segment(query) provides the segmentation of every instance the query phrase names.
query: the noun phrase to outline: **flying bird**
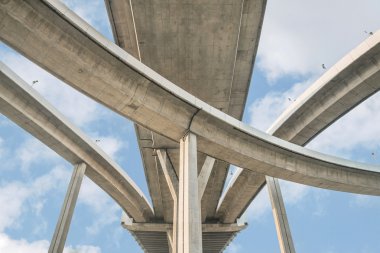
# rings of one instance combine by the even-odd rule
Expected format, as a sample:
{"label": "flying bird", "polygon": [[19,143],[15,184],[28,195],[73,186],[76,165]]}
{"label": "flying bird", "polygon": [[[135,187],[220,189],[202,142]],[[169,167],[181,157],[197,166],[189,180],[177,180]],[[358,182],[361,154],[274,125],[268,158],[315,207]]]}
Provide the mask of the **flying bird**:
{"label": "flying bird", "polygon": [[325,69],[326,69],[326,68],[325,64],[322,64],[322,68]]}
{"label": "flying bird", "polygon": [[100,140],[98,139],[96,139],[95,142],[100,142]]}
{"label": "flying bird", "polygon": [[370,32],[364,31],[366,34],[373,35],[373,32]]}

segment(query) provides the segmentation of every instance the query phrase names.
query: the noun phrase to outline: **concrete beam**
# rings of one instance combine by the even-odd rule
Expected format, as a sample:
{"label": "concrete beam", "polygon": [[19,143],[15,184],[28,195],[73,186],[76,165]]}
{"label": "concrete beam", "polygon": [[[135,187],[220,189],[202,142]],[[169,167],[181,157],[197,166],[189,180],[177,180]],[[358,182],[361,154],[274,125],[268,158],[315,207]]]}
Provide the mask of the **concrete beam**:
{"label": "concrete beam", "polygon": [[[189,130],[198,136],[198,150],[213,157],[223,160],[240,167],[278,178],[328,189],[376,195],[380,195],[380,167],[352,162],[311,151],[256,130],[225,114],[196,98],[153,71],[105,38],[59,2],[50,0],[38,1],[26,1],[16,0],[7,3],[1,2],[0,21],[0,37],[5,42],[57,76],[62,78],[69,84],[112,109],[142,125],[173,140],[180,140]],[[362,52],[352,61],[357,60],[363,55],[376,59],[379,55],[374,53],[380,48],[380,33],[376,33],[367,40],[367,51]],[[374,65],[373,61],[367,62],[368,66]],[[45,26],[40,26],[41,21]]]}
{"label": "concrete beam", "polygon": [[98,185],[114,199],[135,221],[146,222],[150,220],[154,215],[152,209],[143,193],[122,168],[118,165],[107,155],[96,144],[77,128],[73,125],[32,88],[13,72],[2,63],[0,61],[0,112],[30,133],[60,155],[70,163],[75,164],[83,162],[87,164],[86,175]]}
{"label": "concrete beam", "polygon": [[165,219],[167,215],[166,209],[168,209],[164,202],[163,197],[167,195],[165,191],[170,189],[162,188],[161,185],[163,180],[164,182],[164,178],[161,178],[160,167],[159,169],[157,158],[154,152],[153,146],[154,140],[153,140],[151,131],[141,126],[134,124],[136,133],[144,170],[144,172],[149,191],[149,194],[151,198],[154,211],[155,217],[159,219]]}
{"label": "concrete beam", "polygon": [[290,228],[287,217],[284,203],[281,192],[280,186],[278,180],[272,177],[267,176],[266,179],[269,194],[272,206],[272,210],[276,227],[277,234],[281,253],[296,253],[294,246]]}
{"label": "concrete beam", "polygon": [[262,181],[265,180],[265,175],[251,171],[247,170],[239,169],[235,173],[221,198],[219,204],[217,208],[216,216],[221,222],[226,223],[231,223],[235,222],[243,214],[250,204],[252,199],[258,194],[264,185]]}
{"label": "concrete beam", "polygon": [[[124,228],[130,230],[128,231],[141,232],[165,232],[172,229],[174,225],[167,223],[135,223],[132,222],[128,223],[122,223],[122,224]],[[212,223],[208,223],[206,224],[202,224],[202,232],[206,233],[221,232],[221,233],[226,232],[238,232],[246,228],[248,224],[239,224],[235,223],[231,224]]]}
{"label": "concrete beam", "polygon": [[68,188],[60,214],[51,243],[49,249],[48,253],[62,253],[63,251],[72,218],[80,189],[83,178],[85,174],[86,166],[84,163],[75,165],[74,169]]}
{"label": "concrete beam", "polygon": [[198,181],[197,158],[197,137],[192,133],[188,133],[180,142],[180,162],[179,185],[178,211],[177,240],[177,253],[202,253],[202,238],[201,215],[200,202],[198,198]]}
{"label": "concrete beam", "polygon": [[173,228],[167,231],[168,235],[169,246],[172,252],[177,252],[177,236],[178,230],[177,232],[178,220],[178,207],[179,181],[174,169],[168,157],[168,153],[164,150],[157,150],[157,155],[159,159],[161,167],[165,176],[165,178],[171,193],[173,201]]}
{"label": "concrete beam", "polygon": [[[223,1],[211,3],[207,0],[195,1],[190,2],[105,0],[114,37],[116,44],[166,78],[200,99],[238,119],[242,117],[248,92],[265,10],[266,0],[238,0],[227,4]],[[141,140],[142,126],[137,126],[136,131],[143,160],[145,173],[155,212],[157,216],[166,218],[162,211],[166,203],[162,196],[166,195],[165,190],[159,187],[159,178],[156,173],[157,169],[152,161],[152,150],[145,150],[146,136]],[[222,193],[229,165],[219,160],[215,164],[211,179],[206,186],[201,205],[202,211],[202,220],[213,219],[219,199]],[[166,147],[171,144],[169,139],[157,138],[157,133],[151,132],[150,137],[156,146]],[[179,159],[178,155],[170,153],[173,162]],[[187,62],[197,62],[190,69]],[[177,24],[179,19],[188,21]],[[199,49],[199,54],[194,52],[194,48]],[[192,37],[187,33],[192,30]]]}
{"label": "concrete beam", "polygon": [[215,158],[214,158],[207,156],[203,165],[200,173],[198,176],[198,188],[199,200],[201,201],[208,182],[211,174],[214,167],[215,161],[216,161]]}
{"label": "concrete beam", "polygon": [[166,181],[170,190],[173,200],[176,200],[178,197],[178,191],[179,187],[178,178],[173,167],[168,158],[168,155],[166,151],[158,149],[156,152],[160,162],[161,167],[165,176]]}

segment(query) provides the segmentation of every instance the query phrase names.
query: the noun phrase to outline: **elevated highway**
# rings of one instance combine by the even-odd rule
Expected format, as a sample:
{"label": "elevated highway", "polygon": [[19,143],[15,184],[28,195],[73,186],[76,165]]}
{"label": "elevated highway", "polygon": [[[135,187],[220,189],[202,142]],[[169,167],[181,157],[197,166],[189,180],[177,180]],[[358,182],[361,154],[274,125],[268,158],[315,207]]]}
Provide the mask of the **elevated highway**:
{"label": "elevated highway", "polygon": [[118,165],[107,155],[90,139],[74,126],[31,87],[21,79],[2,63],[0,61],[0,112],[24,129],[30,133],[69,162],[73,164],[78,164],[84,162],[87,166],[86,175],[98,185],[114,199],[122,208],[131,217],[136,221],[145,222],[154,218],[153,210],[143,193],[122,168]]}
{"label": "elevated highway", "polygon": [[[214,107],[238,119],[242,117],[259,40],[266,4],[266,0],[212,1],[206,0],[189,2],[171,1],[134,1],[106,0],[106,4],[115,40],[117,44],[143,63],[180,87]],[[145,172],[156,216],[166,222],[172,222],[173,216],[173,204],[169,195],[169,191],[155,154],[155,149],[166,149],[178,176],[179,156],[179,144],[145,128],[140,125],[136,125],[136,132],[143,160]],[[228,170],[229,164],[221,160],[217,160],[214,165],[202,199],[202,221],[215,221],[216,208],[222,192]],[[198,157],[198,164],[199,173],[206,156],[200,153]]]}
{"label": "elevated highway", "polygon": [[[270,134],[298,145],[304,146],[325,129],[360,103],[380,89],[380,54],[379,31],[372,36],[369,37],[328,70],[290,106],[288,108],[266,132]],[[245,170],[239,170],[233,177],[219,204],[217,215],[224,222],[232,222],[241,216],[254,198],[265,184],[265,176]],[[239,199],[234,199],[235,194],[239,194]]]}
{"label": "elevated highway", "polygon": [[[0,1],[0,38],[5,42],[68,84],[120,114],[132,120],[141,126],[166,138],[173,143],[177,143],[190,133],[197,137],[197,148],[200,153],[237,166],[261,175],[267,175],[309,185],[336,190],[375,195],[380,195],[380,171],[378,167],[353,162],[317,153],[287,142],[249,127],[238,120],[209,105],[172,83],[102,36],[58,1]],[[378,48],[380,34],[372,35],[371,48]],[[146,222],[141,219],[133,222],[142,223]],[[228,237],[223,243],[228,242],[232,237]],[[161,145],[158,149],[164,149]]]}

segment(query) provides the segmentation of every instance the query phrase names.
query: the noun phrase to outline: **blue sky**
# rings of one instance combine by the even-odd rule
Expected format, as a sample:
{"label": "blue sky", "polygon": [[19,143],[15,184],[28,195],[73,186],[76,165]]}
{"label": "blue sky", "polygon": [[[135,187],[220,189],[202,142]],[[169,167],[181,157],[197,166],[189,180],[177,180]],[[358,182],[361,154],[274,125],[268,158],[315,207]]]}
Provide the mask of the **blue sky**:
{"label": "blue sky", "polygon": [[[244,117],[245,122],[265,131],[291,102],[288,98],[294,99],[308,87],[323,73],[322,64],[330,67],[343,56],[367,37],[366,32],[380,29],[380,18],[378,14],[380,4],[379,0],[289,1],[272,0],[268,2],[261,40]],[[72,170],[72,166],[19,127],[1,115],[0,122],[0,252],[46,252],[52,235]],[[329,191],[287,182],[281,181],[288,216],[297,252],[334,253],[363,253],[380,252],[380,198]],[[4,44],[0,44],[0,60],[10,67],[32,86],[33,80],[38,80],[34,88],[94,140],[99,139],[98,145],[114,158],[137,183],[148,197],[148,192],[132,123],[75,91],[32,63]],[[64,252],[96,253],[103,252],[142,252],[129,233],[120,227],[121,208],[87,178],[82,187]],[[307,147],[325,153],[368,163],[380,163],[380,153],[380,95],[375,94],[312,141]],[[226,252],[279,252],[278,244],[269,199],[265,188],[249,208],[244,216],[250,225],[230,245]],[[66,0],[66,4],[108,38],[112,40],[103,0],[84,1]]]}

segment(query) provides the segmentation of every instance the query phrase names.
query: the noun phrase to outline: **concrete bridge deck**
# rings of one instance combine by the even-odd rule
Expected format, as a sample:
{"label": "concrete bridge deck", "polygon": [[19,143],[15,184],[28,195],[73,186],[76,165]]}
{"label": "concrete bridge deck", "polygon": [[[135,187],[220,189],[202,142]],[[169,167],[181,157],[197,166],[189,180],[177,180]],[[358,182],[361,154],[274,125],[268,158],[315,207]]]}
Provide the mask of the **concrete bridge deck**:
{"label": "concrete bridge deck", "polygon": [[[238,119],[242,117],[251,77],[263,20],[266,1],[262,0],[230,1],[212,1],[206,0],[189,2],[167,1],[125,1],[113,0],[106,3],[115,40],[117,44],[143,63],[180,87],[216,108]],[[136,132],[143,160],[146,177],[156,216],[166,222],[171,223],[173,218],[173,204],[169,195],[169,190],[167,186],[154,150],[162,148],[167,150],[170,159],[178,176],[179,156],[179,144],[136,124]],[[221,160],[217,160],[212,171],[202,198],[202,221],[210,220],[215,222],[217,205],[221,195],[228,171],[229,164]],[[206,155],[198,153],[199,172]]]}
{"label": "concrete bridge deck", "polygon": [[[380,89],[380,45],[378,41],[379,32],[377,32],[375,37],[371,36],[350,52],[325,73],[292,104],[277,120],[268,130],[267,133],[296,144],[304,146],[322,131],[374,93]],[[234,176],[233,180],[226,191],[221,200],[218,208],[217,215],[224,222],[231,222],[240,217],[251,202],[265,184],[265,176],[245,170],[239,170]],[[239,192],[239,200],[231,201]]]}
{"label": "concrete bridge deck", "polygon": [[[145,65],[106,39],[59,2],[50,0],[42,1],[2,1],[0,13],[0,37],[5,42],[70,85],[122,115],[129,118],[145,128],[158,133],[176,143],[190,131],[198,138],[198,151],[204,154],[244,168],[254,172],[305,184],[329,189],[376,195],[380,195],[380,171],[378,167],[352,162],[311,151],[256,130],[200,100],[174,84]],[[379,48],[380,36],[377,32],[371,39],[371,48]],[[378,57],[375,49],[372,57]]]}

